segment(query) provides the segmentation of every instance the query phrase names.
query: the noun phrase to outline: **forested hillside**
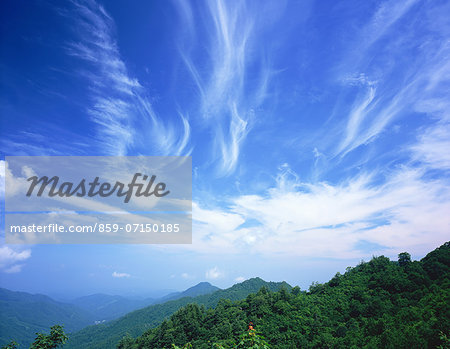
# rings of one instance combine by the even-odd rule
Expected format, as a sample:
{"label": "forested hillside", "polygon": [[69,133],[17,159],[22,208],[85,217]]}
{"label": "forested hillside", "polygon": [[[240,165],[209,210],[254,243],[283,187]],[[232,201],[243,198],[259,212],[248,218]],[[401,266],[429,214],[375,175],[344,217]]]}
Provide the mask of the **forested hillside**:
{"label": "forested hillside", "polygon": [[124,338],[117,347],[122,349],[151,348],[171,348],[172,342],[180,346],[190,342],[195,349],[210,348],[214,342],[233,349],[239,335],[246,331],[250,323],[265,337],[271,348],[415,348],[419,349],[447,347],[450,328],[450,243],[446,243],[419,261],[411,261],[408,253],[401,253],[397,262],[382,256],[349,269],[342,275],[338,273],[327,283],[313,285],[308,292],[301,292],[297,286],[291,290],[284,288],[275,293],[263,287],[255,294],[250,294],[243,300],[235,302],[222,299],[213,310],[199,304],[189,304],[177,312],[155,329],[151,329],[136,339]]}
{"label": "forested hillside", "polygon": [[25,348],[33,341],[36,336],[36,332],[46,331],[51,325],[58,324],[64,325],[67,331],[75,331],[94,323],[94,318],[91,313],[71,304],[58,302],[44,295],[35,295],[24,292],[17,292],[4,289],[0,289],[0,346],[14,340]]}
{"label": "forested hillside", "polygon": [[69,335],[69,339],[64,348],[103,348],[107,349],[114,348],[119,340],[127,334],[134,336],[139,336],[145,331],[159,325],[163,320],[171,315],[182,307],[190,303],[202,305],[207,308],[216,306],[221,299],[238,300],[243,299],[252,293],[256,292],[263,286],[272,291],[276,291],[283,287],[290,289],[289,285],[285,283],[266,282],[259,278],[254,278],[235,285],[225,290],[219,290],[210,294],[203,295],[195,297],[186,297],[161,304],[154,305],[135,311],[109,323],[90,326],[76,333]]}

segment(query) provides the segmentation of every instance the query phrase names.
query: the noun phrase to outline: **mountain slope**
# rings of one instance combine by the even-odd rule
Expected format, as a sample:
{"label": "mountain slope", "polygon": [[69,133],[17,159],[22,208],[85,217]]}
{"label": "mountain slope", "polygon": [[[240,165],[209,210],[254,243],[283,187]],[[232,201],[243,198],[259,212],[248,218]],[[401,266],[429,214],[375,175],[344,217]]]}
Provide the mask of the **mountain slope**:
{"label": "mountain slope", "polygon": [[153,304],[159,304],[164,303],[170,300],[174,300],[186,297],[193,297],[212,293],[220,289],[207,282],[202,282],[182,292],[175,292],[158,299],[147,298],[142,300],[130,299],[120,296],[115,296],[104,294],[95,294],[78,298],[70,302],[75,305],[92,313],[96,321],[103,322],[116,319],[132,311],[146,307]]}
{"label": "mountain slope", "polygon": [[94,319],[90,313],[74,305],[55,301],[49,297],[42,295],[35,295],[23,292],[16,292],[5,289],[0,289],[0,346],[15,340],[23,347],[27,346],[34,340],[36,332],[48,331],[51,326],[55,324],[63,325],[66,331],[70,332],[79,330],[84,327],[94,323]]}
{"label": "mountain slope", "polygon": [[115,296],[103,294],[95,294],[87,296],[80,297],[70,302],[83,309],[92,313],[96,321],[110,321],[137,309],[142,308],[154,303],[154,299],[135,300],[126,298],[121,296]]}
{"label": "mountain slope", "polygon": [[328,283],[311,285],[309,292],[301,292],[297,286],[291,291],[269,292],[262,290],[236,302],[221,302],[212,310],[207,310],[193,303],[182,308],[156,328],[147,331],[137,339],[124,338],[118,347],[122,349],[151,349],[170,348],[173,344],[181,346],[189,342],[194,349],[210,349],[213,343],[221,344],[223,348],[234,348],[243,334],[249,338],[256,334],[249,331],[249,324],[265,337],[271,348],[378,348],[407,349],[448,348],[450,328],[450,242],[429,253],[422,261],[411,261],[408,253],[400,253],[398,261],[391,261],[383,256],[375,257],[369,262],[363,262],[353,268],[348,268],[344,275],[337,273]]}
{"label": "mountain slope", "polygon": [[91,326],[69,336],[69,340],[65,346],[66,349],[75,348],[90,348],[94,349],[99,348],[114,348],[119,340],[127,334],[134,336],[139,336],[145,331],[158,325],[166,318],[182,307],[190,303],[194,303],[210,307],[216,306],[220,299],[239,300],[245,298],[248,294],[257,292],[263,286],[270,290],[275,291],[284,286],[290,290],[290,286],[284,282],[266,282],[259,278],[254,278],[235,285],[225,290],[219,290],[210,294],[193,297],[186,297],[160,304],[153,305],[146,308],[135,311],[109,323]]}
{"label": "mountain slope", "polygon": [[212,285],[208,282],[200,282],[200,283],[188,289],[181,293],[181,297],[179,298],[186,297],[195,297],[197,296],[209,294],[219,290],[221,289],[217,287]]}

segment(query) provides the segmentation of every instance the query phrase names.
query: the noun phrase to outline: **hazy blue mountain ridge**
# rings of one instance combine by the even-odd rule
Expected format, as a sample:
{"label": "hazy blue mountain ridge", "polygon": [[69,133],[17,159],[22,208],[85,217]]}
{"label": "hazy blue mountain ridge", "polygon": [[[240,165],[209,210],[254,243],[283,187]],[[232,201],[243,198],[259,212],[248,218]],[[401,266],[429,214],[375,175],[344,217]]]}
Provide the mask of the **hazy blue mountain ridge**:
{"label": "hazy blue mountain ridge", "polygon": [[27,347],[33,340],[36,332],[48,331],[51,326],[55,324],[59,324],[64,325],[66,331],[70,332],[79,330],[84,327],[94,323],[94,317],[91,313],[72,304],[58,302],[47,296],[39,294],[35,295],[23,292],[16,292],[5,289],[0,289],[0,345],[4,345],[14,339],[23,347]]}

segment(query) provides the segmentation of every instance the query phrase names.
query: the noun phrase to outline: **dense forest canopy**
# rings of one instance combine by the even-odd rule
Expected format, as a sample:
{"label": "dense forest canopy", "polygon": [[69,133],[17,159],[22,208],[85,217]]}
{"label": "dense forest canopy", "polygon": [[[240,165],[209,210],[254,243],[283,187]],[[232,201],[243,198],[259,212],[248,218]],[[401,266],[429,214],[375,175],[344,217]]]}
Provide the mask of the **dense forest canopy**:
{"label": "dense forest canopy", "polygon": [[369,262],[362,262],[354,268],[350,268],[342,275],[338,272],[328,283],[312,285],[307,293],[296,287],[291,289],[283,288],[277,292],[272,292],[263,287],[255,294],[250,294],[243,300],[233,302],[222,298],[214,309],[193,303],[182,308],[156,328],[148,330],[138,338],[125,337],[117,344],[119,349],[154,348],[171,348],[173,344],[180,346],[190,343],[195,348],[211,348],[214,343],[219,347],[235,347],[239,337],[252,322],[257,332],[263,334],[271,348],[432,348],[447,347],[450,328],[450,243],[447,242],[419,261],[412,261],[408,253],[400,253],[398,261],[391,261],[383,256],[375,257]]}

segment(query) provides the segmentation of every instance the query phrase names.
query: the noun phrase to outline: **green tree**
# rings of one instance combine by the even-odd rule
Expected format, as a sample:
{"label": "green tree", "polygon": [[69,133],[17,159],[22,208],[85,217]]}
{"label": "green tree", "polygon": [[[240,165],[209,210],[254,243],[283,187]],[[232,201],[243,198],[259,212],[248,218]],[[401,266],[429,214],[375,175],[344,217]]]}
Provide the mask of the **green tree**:
{"label": "green tree", "polygon": [[291,293],[296,296],[300,294],[301,290],[299,286],[296,286],[292,288]]}
{"label": "green tree", "polygon": [[135,341],[135,340],[128,332],[118,343],[116,348],[119,349],[123,349],[130,348],[134,345]]}
{"label": "green tree", "polygon": [[242,335],[241,335],[237,343],[238,344],[230,344],[214,343],[212,348],[219,349],[232,349],[230,348],[237,349],[270,349],[269,344],[265,341],[264,337],[257,333],[257,331],[250,324],[248,330]]}
{"label": "green tree", "polygon": [[35,340],[31,345],[30,349],[53,349],[57,348],[62,345],[66,342],[68,338],[64,332],[63,327],[59,325],[53,325],[50,330],[50,334],[37,333],[37,336]]}
{"label": "green tree", "polygon": [[410,254],[406,252],[403,252],[398,255],[398,262],[401,267],[403,267],[410,263],[411,263],[411,258]]}
{"label": "green tree", "polygon": [[264,337],[257,333],[253,326],[249,326],[248,332],[241,336],[240,340],[236,347],[236,348],[249,349],[269,349],[268,343],[265,341]]}

